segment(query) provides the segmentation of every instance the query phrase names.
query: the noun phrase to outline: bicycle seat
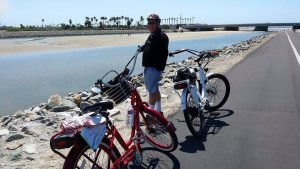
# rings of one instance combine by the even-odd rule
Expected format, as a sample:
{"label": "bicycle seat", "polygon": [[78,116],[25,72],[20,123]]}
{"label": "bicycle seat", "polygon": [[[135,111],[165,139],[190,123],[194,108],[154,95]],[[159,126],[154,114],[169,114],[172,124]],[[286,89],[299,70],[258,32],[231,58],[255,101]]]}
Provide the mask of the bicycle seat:
{"label": "bicycle seat", "polygon": [[98,102],[94,104],[86,106],[82,108],[81,107],[82,112],[88,112],[100,110],[107,111],[105,110],[110,110],[114,108],[114,102],[109,100],[105,100],[105,101]]}

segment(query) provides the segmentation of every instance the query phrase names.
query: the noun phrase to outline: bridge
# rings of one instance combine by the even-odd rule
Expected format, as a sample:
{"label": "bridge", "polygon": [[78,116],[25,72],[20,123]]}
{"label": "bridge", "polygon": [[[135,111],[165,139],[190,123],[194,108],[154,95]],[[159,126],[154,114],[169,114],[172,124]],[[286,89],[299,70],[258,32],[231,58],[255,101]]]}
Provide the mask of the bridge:
{"label": "bridge", "polygon": [[300,29],[300,23],[252,23],[248,24],[216,24],[212,25],[202,24],[194,24],[186,25],[182,26],[182,28],[187,29],[191,31],[214,31],[216,27],[217,28],[224,28],[224,30],[231,31],[239,31],[240,27],[254,27],[254,31],[268,31],[268,28],[271,26],[290,26],[294,28],[292,29]]}

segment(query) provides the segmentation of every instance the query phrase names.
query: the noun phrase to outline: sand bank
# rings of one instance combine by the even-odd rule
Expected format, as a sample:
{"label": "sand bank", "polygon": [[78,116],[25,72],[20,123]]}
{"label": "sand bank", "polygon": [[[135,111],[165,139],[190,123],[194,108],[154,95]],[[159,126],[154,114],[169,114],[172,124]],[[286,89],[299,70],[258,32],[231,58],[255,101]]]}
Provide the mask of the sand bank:
{"label": "sand bank", "polygon": [[[113,46],[143,44],[149,34],[144,33],[142,34],[133,34],[130,36],[124,34],[120,35],[102,35],[80,36],[69,36],[59,37],[37,38],[30,38],[10,39],[6,39],[0,40],[0,56],[3,55],[15,54],[19,53],[28,52],[42,51],[57,50],[78,49],[83,48],[92,48]],[[214,31],[210,32],[195,32],[173,33],[167,33],[170,41],[178,40],[195,39],[217,36],[232,34],[237,34],[241,33],[240,31],[236,32],[228,31]]]}

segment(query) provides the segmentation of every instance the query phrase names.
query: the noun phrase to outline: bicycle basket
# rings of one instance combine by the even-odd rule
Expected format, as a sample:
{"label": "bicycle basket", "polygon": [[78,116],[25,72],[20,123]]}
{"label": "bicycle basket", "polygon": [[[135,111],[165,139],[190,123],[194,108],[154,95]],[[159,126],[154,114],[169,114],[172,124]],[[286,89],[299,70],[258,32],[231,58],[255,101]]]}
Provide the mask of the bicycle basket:
{"label": "bicycle basket", "polygon": [[177,74],[173,77],[173,81],[176,82],[177,82],[189,79],[189,78],[191,74],[190,70],[188,69],[190,68],[183,68],[179,69],[176,73]]}
{"label": "bicycle basket", "polygon": [[117,104],[121,103],[131,96],[131,92],[136,88],[136,86],[129,78],[121,77],[123,76],[118,76],[108,82],[111,85],[116,85],[118,86],[111,87],[103,85],[101,87],[102,92],[107,95],[107,99],[111,99],[112,100]]}

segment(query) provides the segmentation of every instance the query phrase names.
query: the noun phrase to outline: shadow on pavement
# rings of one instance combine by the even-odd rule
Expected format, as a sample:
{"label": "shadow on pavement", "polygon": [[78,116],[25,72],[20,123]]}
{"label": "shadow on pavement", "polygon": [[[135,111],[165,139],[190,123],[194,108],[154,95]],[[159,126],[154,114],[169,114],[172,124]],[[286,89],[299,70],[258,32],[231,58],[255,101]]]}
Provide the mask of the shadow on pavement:
{"label": "shadow on pavement", "polygon": [[182,142],[178,144],[182,147],[179,148],[180,151],[190,153],[196,153],[198,151],[205,151],[205,147],[203,143],[204,142],[199,141],[199,139],[198,139],[193,136],[186,136],[186,140],[183,142]]}
{"label": "shadow on pavement", "polygon": [[234,111],[233,110],[225,109],[220,109],[214,112],[220,113],[220,115],[213,117],[210,118],[212,119],[218,119],[230,116],[234,114]]}
{"label": "shadow on pavement", "polygon": [[151,147],[145,147],[147,148],[143,148],[143,158],[142,165],[138,166],[133,165],[129,167],[131,168],[129,169],[162,169],[160,168],[167,169],[178,169],[180,168],[180,164],[178,160],[175,156],[170,153],[161,151],[155,148]]}
{"label": "shadow on pavement", "polygon": [[217,116],[213,116],[208,118],[205,125],[204,129],[202,131],[202,138],[200,139],[193,136],[186,136],[186,140],[183,142],[178,144],[182,147],[180,147],[180,151],[186,152],[189,153],[195,153],[198,151],[205,151],[205,146],[203,143],[207,141],[207,136],[210,135],[214,135],[219,133],[223,127],[229,126],[229,124],[224,121],[220,120],[221,119],[230,116],[234,114],[234,111],[226,109],[221,109],[214,112],[220,114]]}

